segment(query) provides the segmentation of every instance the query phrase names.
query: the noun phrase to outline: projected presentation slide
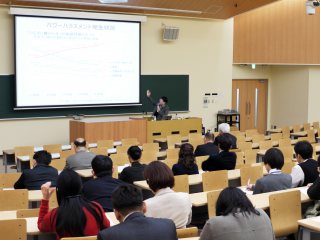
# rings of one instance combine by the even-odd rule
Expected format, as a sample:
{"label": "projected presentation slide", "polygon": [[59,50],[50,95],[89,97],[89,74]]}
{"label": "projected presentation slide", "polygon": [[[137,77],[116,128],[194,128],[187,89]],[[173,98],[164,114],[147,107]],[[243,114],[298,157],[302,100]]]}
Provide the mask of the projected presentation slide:
{"label": "projected presentation slide", "polygon": [[140,23],[98,20],[90,20],[44,17],[15,16],[16,86],[16,107],[20,108],[49,106],[103,105],[139,103],[140,73]]}

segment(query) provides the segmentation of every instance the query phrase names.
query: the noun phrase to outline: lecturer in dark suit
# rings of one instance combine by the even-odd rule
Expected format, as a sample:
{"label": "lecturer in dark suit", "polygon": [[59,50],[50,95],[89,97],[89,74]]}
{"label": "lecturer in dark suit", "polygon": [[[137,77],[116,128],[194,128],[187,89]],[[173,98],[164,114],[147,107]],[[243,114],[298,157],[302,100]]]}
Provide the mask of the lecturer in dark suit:
{"label": "lecturer in dark suit", "polygon": [[34,154],[33,158],[34,159],[29,161],[33,161],[33,169],[25,169],[22,174],[18,181],[14,184],[14,188],[17,189],[39,190],[41,189],[41,185],[47,182],[51,182],[51,186],[55,187],[56,185],[56,181],[58,177],[58,170],[48,165],[51,163],[52,158],[51,154],[44,150],[43,151],[39,151]]}
{"label": "lecturer in dark suit", "polygon": [[231,170],[235,168],[237,156],[234,152],[229,151],[231,147],[232,143],[231,138],[227,135],[224,134],[220,136],[218,147],[219,147],[219,154],[209,156],[208,160],[207,160],[202,163],[202,169],[205,171]]}
{"label": "lecturer in dark suit", "polygon": [[112,177],[113,169],[113,165],[112,161],[109,157],[101,155],[97,155],[92,161],[93,175],[97,178],[87,181],[83,186],[83,193],[84,197],[91,201],[98,202],[103,208],[105,212],[113,211],[111,200],[111,195],[114,190],[124,182],[119,180]]}
{"label": "lecturer in dark suit", "polygon": [[158,103],[155,102],[151,96],[151,94],[150,90],[147,90],[147,97],[148,99],[152,104],[155,108],[153,114],[156,118],[156,120],[165,120],[168,115],[170,110],[169,111],[169,106],[167,105],[168,101],[168,98],[164,96],[160,98]]}
{"label": "lecturer in dark suit", "polygon": [[146,217],[143,215],[146,210],[146,207],[143,201],[141,191],[133,185],[127,185],[125,186],[121,186],[114,191],[112,195],[112,201],[116,218],[119,220],[120,224],[115,225],[107,229],[100,231],[97,237],[98,240],[176,240],[177,238],[175,225],[172,220]]}
{"label": "lecturer in dark suit", "polygon": [[194,154],[197,158],[199,156],[204,156],[218,154],[219,152],[219,150],[217,146],[213,143],[214,141],[214,134],[207,132],[204,137],[204,144],[200,145],[198,145],[194,153]]}

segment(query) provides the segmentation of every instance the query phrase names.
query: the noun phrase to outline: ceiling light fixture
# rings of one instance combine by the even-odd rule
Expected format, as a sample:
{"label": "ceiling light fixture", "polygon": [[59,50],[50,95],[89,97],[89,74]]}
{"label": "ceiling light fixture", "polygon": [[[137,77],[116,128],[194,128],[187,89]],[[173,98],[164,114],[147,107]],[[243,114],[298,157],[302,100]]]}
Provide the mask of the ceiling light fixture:
{"label": "ceiling light fixture", "polygon": [[[181,9],[160,8],[152,7],[135,6],[129,5],[125,5],[108,3],[104,4],[98,3],[82,2],[74,1],[67,1],[63,0],[59,1],[45,0],[19,0],[19,2],[37,2],[42,3],[69,4],[76,4],[86,6],[98,6],[102,7],[103,6],[112,8],[129,9],[143,10],[150,11],[163,11],[180,13],[195,14],[202,14],[202,11],[187,10]],[[116,0],[112,2],[116,2],[118,0]]]}

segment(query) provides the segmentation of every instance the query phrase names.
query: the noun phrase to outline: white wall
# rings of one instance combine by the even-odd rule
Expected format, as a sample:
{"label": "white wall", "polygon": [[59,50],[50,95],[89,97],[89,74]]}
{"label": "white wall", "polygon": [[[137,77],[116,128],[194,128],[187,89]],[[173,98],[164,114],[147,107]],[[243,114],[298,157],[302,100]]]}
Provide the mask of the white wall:
{"label": "white wall", "polygon": [[309,69],[309,86],[308,105],[308,122],[320,121],[320,66],[311,66]]}
{"label": "white wall", "polygon": [[[233,19],[225,21],[212,21],[176,18],[156,17],[148,17],[148,21],[142,24],[142,74],[190,74],[190,91],[189,93],[190,113],[185,115],[202,117],[204,125],[209,128],[215,127],[215,115],[218,110],[231,107],[232,62],[233,30]],[[28,120],[0,121],[0,150],[10,148],[19,145],[38,145],[52,143],[67,143],[69,140],[69,119],[41,119],[39,120]],[[0,6],[0,74],[4,75],[13,74],[13,18],[7,14],[8,8]],[[162,23],[180,27],[180,37],[176,42],[166,43],[161,40],[161,33]],[[219,100],[206,109],[203,108],[202,101],[204,92],[215,92],[219,93]]]}

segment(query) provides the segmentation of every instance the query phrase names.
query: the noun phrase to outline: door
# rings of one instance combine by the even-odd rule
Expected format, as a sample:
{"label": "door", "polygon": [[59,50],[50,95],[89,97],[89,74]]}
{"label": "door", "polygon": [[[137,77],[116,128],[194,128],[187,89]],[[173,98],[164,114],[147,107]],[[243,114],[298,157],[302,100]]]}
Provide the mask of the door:
{"label": "door", "polygon": [[233,80],[232,93],[232,108],[237,110],[240,114],[241,130],[242,131],[249,129],[257,128],[260,133],[265,133],[266,129],[267,119],[267,88],[268,84],[267,80]]}

